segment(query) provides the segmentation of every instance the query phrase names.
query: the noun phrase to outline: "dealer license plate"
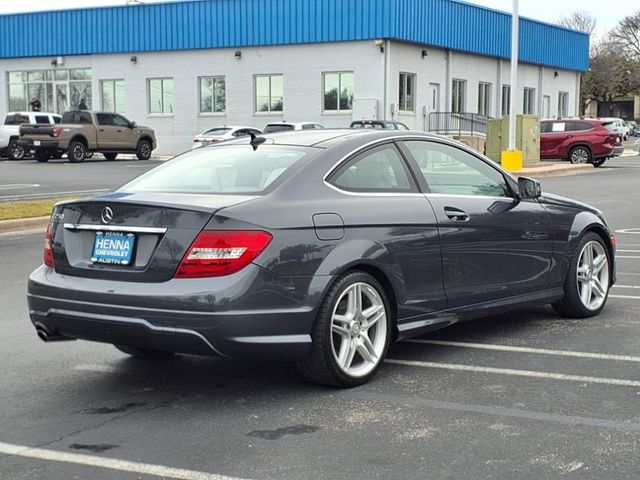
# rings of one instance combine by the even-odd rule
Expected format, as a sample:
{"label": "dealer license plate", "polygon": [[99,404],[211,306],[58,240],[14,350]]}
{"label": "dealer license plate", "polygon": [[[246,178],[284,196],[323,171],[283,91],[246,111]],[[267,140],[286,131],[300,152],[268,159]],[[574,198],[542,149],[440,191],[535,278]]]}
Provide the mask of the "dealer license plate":
{"label": "dealer license plate", "polygon": [[91,261],[95,263],[122,265],[128,265],[131,263],[135,241],[135,236],[133,233],[111,232],[96,232],[96,234]]}

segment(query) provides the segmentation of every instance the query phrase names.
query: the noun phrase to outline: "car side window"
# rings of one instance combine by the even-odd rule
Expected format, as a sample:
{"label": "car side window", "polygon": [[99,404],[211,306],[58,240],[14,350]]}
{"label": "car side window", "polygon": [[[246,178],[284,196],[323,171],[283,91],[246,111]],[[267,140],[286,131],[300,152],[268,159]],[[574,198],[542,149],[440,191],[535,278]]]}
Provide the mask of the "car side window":
{"label": "car side window", "polygon": [[38,124],[48,124],[50,123],[49,118],[48,116],[44,115],[36,115],[35,118],[35,123]]}
{"label": "car side window", "polygon": [[129,121],[125,118],[119,115],[113,115],[112,118],[113,125],[117,126],[128,127],[129,125]]}
{"label": "car side window", "polygon": [[56,124],[60,124],[61,122],[61,117],[59,116],[54,116],[52,117],[53,121],[52,123]]}
{"label": "car side window", "polygon": [[100,113],[96,115],[98,124],[102,126],[108,126],[112,125],[112,116],[108,114],[104,114]]}
{"label": "car side window", "polygon": [[551,128],[552,122],[541,122],[540,127],[540,133],[547,133],[551,131]]}
{"label": "car side window", "polygon": [[419,171],[423,176],[431,193],[458,195],[477,195],[499,197],[510,197],[511,193],[503,174],[475,156],[463,150],[453,146],[429,141],[409,140],[404,143],[419,166]]}
{"label": "car side window", "polygon": [[336,186],[345,190],[357,192],[405,192],[416,191],[407,168],[395,145],[390,144],[374,148],[359,155],[338,170],[332,177],[330,181]]}

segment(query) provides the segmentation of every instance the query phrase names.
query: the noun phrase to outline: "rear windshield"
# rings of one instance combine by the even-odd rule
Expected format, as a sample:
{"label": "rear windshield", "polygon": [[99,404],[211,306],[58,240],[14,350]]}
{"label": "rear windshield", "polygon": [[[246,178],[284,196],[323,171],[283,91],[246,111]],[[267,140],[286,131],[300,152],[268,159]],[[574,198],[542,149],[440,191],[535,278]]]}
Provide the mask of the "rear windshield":
{"label": "rear windshield", "polygon": [[62,123],[67,124],[91,124],[92,122],[90,113],[85,112],[79,112],[65,112],[62,117]]}
{"label": "rear windshield", "polygon": [[221,127],[219,128],[213,128],[206,131],[202,134],[200,135],[222,135],[230,131],[232,129],[230,128]]}
{"label": "rear windshield", "polygon": [[305,161],[312,156],[312,149],[297,147],[262,145],[255,152],[250,145],[231,145],[197,149],[182,155],[146,173],[122,187],[120,191],[136,193],[149,192],[203,194],[260,194],[286,172],[297,164]]}
{"label": "rear windshield", "polygon": [[618,126],[612,121],[608,121],[610,122],[603,122],[602,125],[605,129],[611,132],[616,132],[616,134],[618,130]]}
{"label": "rear windshield", "polygon": [[19,114],[14,114],[16,115],[7,115],[5,119],[4,125],[19,125],[27,123],[29,123],[29,119],[28,116]]}
{"label": "rear windshield", "polygon": [[264,130],[264,133],[271,133],[283,131],[287,131],[294,130],[294,126],[293,125],[283,124],[273,124],[271,125],[267,125]]}

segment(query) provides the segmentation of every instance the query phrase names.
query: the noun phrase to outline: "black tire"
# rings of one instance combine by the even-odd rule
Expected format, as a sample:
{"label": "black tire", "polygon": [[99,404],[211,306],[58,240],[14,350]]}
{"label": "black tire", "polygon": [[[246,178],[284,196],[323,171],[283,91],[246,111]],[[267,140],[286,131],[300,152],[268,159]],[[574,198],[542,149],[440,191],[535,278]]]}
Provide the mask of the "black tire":
{"label": "black tire", "polygon": [[22,146],[18,145],[18,140],[14,139],[10,141],[6,151],[7,153],[7,157],[11,160],[23,160],[26,154],[26,150]]}
{"label": "black tire", "polygon": [[135,358],[141,359],[154,360],[168,359],[176,354],[173,352],[169,352],[157,350],[149,349],[126,345],[114,344],[115,348]]}
{"label": "black tire", "polygon": [[573,164],[581,164],[588,163],[592,162],[592,154],[589,148],[585,146],[577,146],[572,148],[569,154],[569,161]]}
{"label": "black tire", "polygon": [[50,158],[50,154],[46,151],[41,150],[37,150],[35,153],[35,158],[37,162],[42,163],[47,163]]}
{"label": "black tire", "polygon": [[140,160],[147,160],[150,158],[152,151],[152,147],[151,143],[147,140],[140,140],[137,145],[136,152],[137,158]]}
{"label": "black tire", "polygon": [[591,163],[592,163],[595,168],[597,168],[601,166],[606,162],[607,158],[608,157],[603,157],[599,158],[593,159]]}
{"label": "black tire", "polygon": [[103,155],[107,161],[114,161],[117,157],[118,153],[106,152],[102,154]]}
{"label": "black tire", "polygon": [[[299,370],[307,379],[315,383],[336,387],[354,387],[369,382],[382,363],[387,352],[391,336],[392,314],[384,289],[375,278],[365,272],[353,271],[340,276],[330,289],[322,302],[312,330],[312,348],[308,356],[296,362]],[[344,336],[335,332],[334,315],[349,297],[345,297],[349,291],[358,285],[366,289],[371,288],[377,295],[377,303],[385,309],[379,310],[380,318],[369,327],[357,321],[351,323],[358,323],[357,331],[351,327],[345,328]],[[338,357],[341,356],[344,341],[359,339],[361,335],[365,335],[371,346],[379,352],[374,361],[367,361],[355,346],[347,367],[357,365],[356,358],[360,358],[363,369],[362,374],[350,375],[338,362]],[[363,312],[367,303],[365,297],[360,296]],[[339,352],[336,351],[336,339],[340,344]],[[367,348],[360,344],[358,348]],[[378,312],[371,317],[378,316]],[[375,336],[371,338],[372,331]]]}
{"label": "black tire", "polygon": [[[602,237],[592,232],[587,232],[579,241],[573,256],[570,262],[565,281],[564,288],[564,297],[559,301],[551,305],[556,312],[563,316],[571,318],[586,318],[598,315],[605,305],[609,294],[611,274],[611,262],[609,249]],[[581,298],[578,277],[578,268],[582,253],[588,244],[593,245],[593,242],[599,244],[606,259],[606,276],[606,285],[602,287],[605,291],[605,294],[600,305],[594,305],[594,308],[588,308]],[[585,278],[591,279],[594,272],[597,276],[597,272],[591,269],[585,273]],[[599,258],[599,255],[594,258]]]}
{"label": "black tire", "polygon": [[87,148],[82,142],[78,141],[72,141],[69,145],[67,155],[70,162],[75,163],[79,163],[84,161],[87,157]]}

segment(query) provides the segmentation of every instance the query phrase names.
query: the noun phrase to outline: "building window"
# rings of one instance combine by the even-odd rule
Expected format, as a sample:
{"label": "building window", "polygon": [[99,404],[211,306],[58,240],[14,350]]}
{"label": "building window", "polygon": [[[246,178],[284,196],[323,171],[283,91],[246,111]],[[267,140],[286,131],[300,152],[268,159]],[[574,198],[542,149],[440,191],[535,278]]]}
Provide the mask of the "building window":
{"label": "building window", "polygon": [[478,114],[488,116],[490,116],[491,112],[491,84],[489,83],[480,82],[478,89]]}
{"label": "building window", "polygon": [[410,112],[415,112],[415,91],[416,75],[408,73],[400,73],[399,82],[399,111]]}
{"label": "building window", "polygon": [[353,72],[337,72],[335,73],[323,73],[323,111],[328,112],[351,112],[353,105]]}
{"label": "building window", "polygon": [[148,79],[148,114],[163,114],[170,115],[174,113],[174,82],[172,78],[158,78],[154,79]]}
{"label": "building window", "polygon": [[503,115],[509,115],[510,111],[511,89],[510,85],[502,85],[502,91],[501,114]]}
{"label": "building window", "polygon": [[56,113],[62,113],[71,109],[78,109],[81,104],[85,104],[88,109],[92,109],[92,102],[91,69],[81,68],[83,69],[64,69],[8,72],[7,77],[8,104],[9,110],[21,111],[30,109],[31,98],[38,97],[41,104],[41,110]]}
{"label": "building window", "polygon": [[562,118],[568,116],[568,106],[569,94],[566,92],[559,92],[558,101],[558,118]]}
{"label": "building window", "polygon": [[102,110],[106,112],[125,113],[125,99],[124,80],[103,80],[101,83]]}
{"label": "building window", "polygon": [[523,114],[535,114],[535,89],[524,87],[524,93]]}
{"label": "building window", "polygon": [[201,77],[198,79],[199,85],[199,91],[200,105],[199,110],[201,114],[224,113],[226,110],[226,82],[224,76],[215,76],[211,77]]}
{"label": "building window", "polygon": [[274,75],[255,75],[255,112],[283,112],[283,75],[278,74]]}
{"label": "building window", "polygon": [[461,113],[465,111],[466,91],[466,80],[458,80],[454,79],[452,83],[452,113]]}

